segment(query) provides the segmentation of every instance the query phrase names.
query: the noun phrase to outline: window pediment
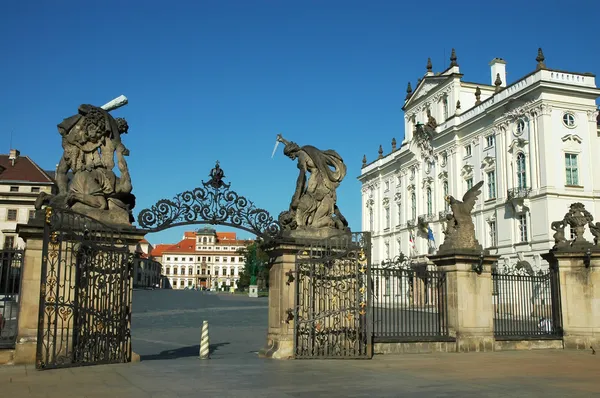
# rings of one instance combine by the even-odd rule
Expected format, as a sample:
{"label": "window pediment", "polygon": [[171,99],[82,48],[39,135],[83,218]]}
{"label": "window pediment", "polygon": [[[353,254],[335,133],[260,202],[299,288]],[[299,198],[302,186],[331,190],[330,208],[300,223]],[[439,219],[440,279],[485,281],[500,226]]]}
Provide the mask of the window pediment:
{"label": "window pediment", "polygon": [[512,153],[524,148],[528,143],[528,141],[524,139],[520,138],[516,138],[518,139],[514,139],[509,147],[509,152],[511,152]]}
{"label": "window pediment", "polygon": [[461,171],[461,175],[463,178],[467,178],[472,177],[473,173],[473,166],[469,164],[466,164],[462,167]]}
{"label": "window pediment", "polygon": [[448,172],[447,171],[443,171],[438,174],[438,178],[443,180],[447,179],[448,175]]}
{"label": "window pediment", "polygon": [[571,142],[579,144],[583,143],[582,142],[582,138],[576,134],[567,134],[561,138],[562,141],[566,143],[568,142],[570,143]]}
{"label": "window pediment", "polygon": [[481,166],[483,169],[488,170],[494,167],[495,165],[495,158],[490,156],[487,156],[483,158]]}
{"label": "window pediment", "polygon": [[423,179],[422,184],[422,188],[424,189],[432,185],[433,181],[434,181],[432,177],[427,177]]}

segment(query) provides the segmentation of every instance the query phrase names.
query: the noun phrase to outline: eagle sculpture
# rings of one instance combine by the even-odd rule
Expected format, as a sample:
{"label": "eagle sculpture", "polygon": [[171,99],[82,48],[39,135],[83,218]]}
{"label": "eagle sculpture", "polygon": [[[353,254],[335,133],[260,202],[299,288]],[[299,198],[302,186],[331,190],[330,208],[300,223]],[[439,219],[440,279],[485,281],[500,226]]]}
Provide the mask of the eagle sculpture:
{"label": "eagle sculpture", "polygon": [[445,199],[449,204],[453,214],[447,215],[447,224],[444,232],[445,236],[444,244],[440,245],[439,252],[460,250],[481,251],[482,247],[475,237],[475,230],[471,214],[478,197],[481,193],[480,189],[483,184],[482,180],[469,189],[464,195],[461,202],[449,194]]}

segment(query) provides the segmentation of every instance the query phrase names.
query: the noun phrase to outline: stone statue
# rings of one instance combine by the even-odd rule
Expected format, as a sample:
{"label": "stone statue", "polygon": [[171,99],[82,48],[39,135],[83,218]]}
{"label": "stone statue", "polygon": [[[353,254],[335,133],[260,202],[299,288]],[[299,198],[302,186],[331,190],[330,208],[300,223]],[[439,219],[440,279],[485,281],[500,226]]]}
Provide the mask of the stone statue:
{"label": "stone statue", "polygon": [[481,193],[480,189],[483,184],[482,180],[471,188],[464,194],[462,202],[456,199],[452,196],[448,196],[444,199],[449,202],[452,214],[447,216],[447,223],[444,242],[439,248],[439,253],[464,250],[481,252],[482,247],[475,237],[475,231],[471,213],[478,197]]}
{"label": "stone statue", "polygon": [[336,190],[346,174],[346,166],[338,153],[332,150],[322,151],[312,146],[300,146],[293,142],[286,140],[279,134],[277,140],[285,145],[284,154],[293,160],[298,160],[299,175],[297,179],[296,186],[288,211],[282,212],[279,217],[279,221],[284,230],[310,229],[314,230],[349,231],[348,223],[337,206]]}
{"label": "stone statue", "polygon": [[[36,209],[45,204],[57,207],[67,208],[95,219],[107,224],[130,225],[133,220],[132,210],[135,205],[135,197],[132,193],[132,184],[125,157],[129,155],[129,151],[121,141],[121,135],[128,132],[128,123],[122,118],[115,119],[103,108],[84,104],[79,107],[77,114],[63,120],[57,127],[62,138],[63,154],[59,162],[56,173],[58,192],[56,196],[41,193],[36,202]],[[115,165],[115,155],[120,175],[118,178],[113,170]],[[73,173],[69,184],[68,177],[69,170]]]}
{"label": "stone statue", "polygon": [[559,220],[561,221],[555,221],[551,223],[551,229],[555,231],[555,234],[553,235],[554,241],[555,239],[555,244],[554,248],[564,247],[568,246],[568,244],[565,237],[565,233],[564,230],[566,226],[566,224],[564,220]]}
{"label": "stone statue", "polygon": [[588,226],[589,226],[591,232],[594,238],[594,245],[598,245],[598,243],[600,235],[600,222],[592,223],[594,222],[589,222]]}

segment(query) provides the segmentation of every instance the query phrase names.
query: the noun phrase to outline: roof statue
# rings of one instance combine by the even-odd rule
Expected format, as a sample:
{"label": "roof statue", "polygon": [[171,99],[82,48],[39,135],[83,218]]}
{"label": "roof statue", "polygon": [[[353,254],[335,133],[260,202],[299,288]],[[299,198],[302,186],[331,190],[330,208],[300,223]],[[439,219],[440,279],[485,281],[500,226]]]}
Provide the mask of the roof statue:
{"label": "roof statue", "polygon": [[297,230],[311,233],[326,234],[345,232],[349,232],[348,223],[337,206],[336,190],[346,174],[346,166],[341,157],[336,151],[330,150],[323,151],[308,145],[301,147],[293,142],[286,140],[279,134],[276,139],[285,145],[283,154],[298,162],[299,173],[296,183],[296,188],[290,204],[289,210],[282,212],[279,217],[279,221],[285,231]]}
{"label": "roof statue", "polygon": [[[111,225],[130,225],[133,220],[132,210],[135,205],[135,197],[132,193],[131,179],[125,157],[129,155],[129,151],[121,141],[121,136],[127,133],[129,127],[125,119],[112,117],[108,111],[126,103],[126,97],[121,97],[101,107],[84,104],[78,107],[78,113],[65,119],[57,126],[62,139],[63,154],[57,167],[56,176],[58,191],[56,196],[41,193],[36,202],[36,208],[41,208],[44,204],[72,210]],[[118,178],[113,170],[115,166],[115,157],[120,176]],[[68,180],[68,172],[72,171],[72,179]]]}
{"label": "roof statue", "polygon": [[482,251],[482,247],[475,237],[475,231],[471,213],[478,197],[481,193],[480,187],[484,184],[482,180],[469,189],[464,195],[461,202],[449,194],[445,199],[450,205],[453,214],[447,214],[447,224],[444,232],[445,239],[442,245],[440,245],[438,253],[460,251]]}

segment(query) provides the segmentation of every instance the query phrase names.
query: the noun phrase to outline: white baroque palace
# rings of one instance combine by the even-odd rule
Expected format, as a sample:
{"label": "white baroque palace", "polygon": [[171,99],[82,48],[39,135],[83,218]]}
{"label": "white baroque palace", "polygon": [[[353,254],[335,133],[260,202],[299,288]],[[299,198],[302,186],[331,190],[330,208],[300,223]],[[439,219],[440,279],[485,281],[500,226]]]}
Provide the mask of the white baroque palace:
{"label": "white baroque palace", "polygon": [[239,252],[254,241],[248,240],[238,240],[235,232],[218,232],[211,228],[206,227],[198,230],[185,232],[182,240],[175,244],[159,244],[154,247],[151,253],[151,257],[162,264],[162,274],[168,282],[167,288],[179,289],[192,288],[204,288],[214,290],[224,290],[237,289],[237,283],[245,265],[245,257]]}
{"label": "white baroque palace", "polygon": [[[409,84],[403,109],[405,113],[405,136],[399,148],[392,139],[392,152],[384,154],[381,145],[378,159],[368,164],[365,157],[359,179],[362,183],[362,228],[373,232],[373,262],[378,263],[402,252],[410,257],[414,263],[428,264],[427,255],[442,243],[445,217],[449,209],[445,197],[450,194],[460,200],[471,186],[483,180],[482,192],[473,211],[476,235],[480,243],[492,254],[501,255],[500,265],[507,266],[526,261],[535,270],[547,266],[540,256],[554,245],[550,223],[563,217],[572,202],[582,202],[591,213],[600,219],[600,128],[596,100],[600,95],[593,74],[569,72],[547,68],[540,48],[535,70],[506,86],[506,62],[498,58],[491,61],[491,85],[464,81],[453,49],[450,66],[443,72],[434,74],[429,61],[426,73],[413,92]],[[415,134],[418,123],[432,127],[432,136]],[[429,240],[428,228],[433,232],[434,244]]]}

